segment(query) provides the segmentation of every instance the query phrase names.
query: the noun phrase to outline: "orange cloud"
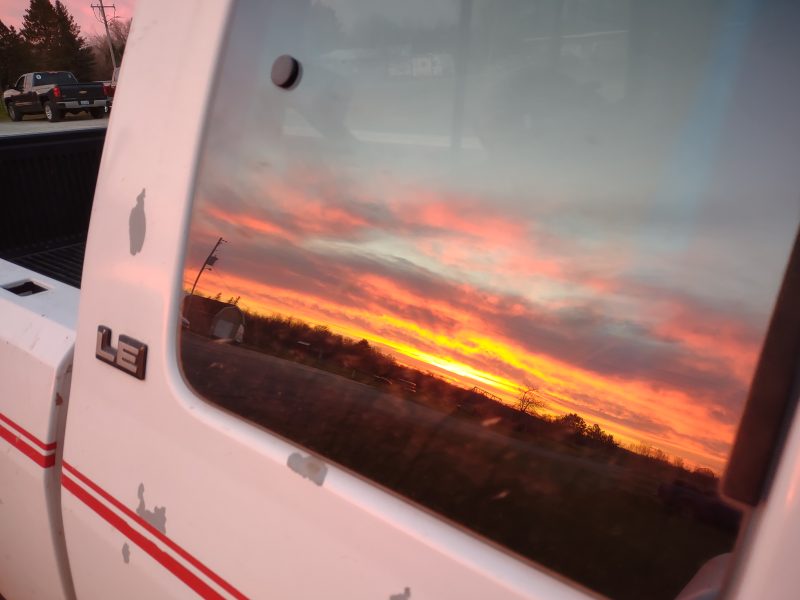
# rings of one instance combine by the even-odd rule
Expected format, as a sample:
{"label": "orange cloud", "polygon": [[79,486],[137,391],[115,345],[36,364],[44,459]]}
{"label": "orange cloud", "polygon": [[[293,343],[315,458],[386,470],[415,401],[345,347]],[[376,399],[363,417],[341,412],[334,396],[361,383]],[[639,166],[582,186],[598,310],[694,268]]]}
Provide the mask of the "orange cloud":
{"label": "orange cloud", "polygon": [[217,223],[221,222],[236,227],[242,227],[267,236],[274,236],[287,239],[296,239],[294,235],[285,229],[267,220],[253,217],[247,214],[235,213],[228,213],[214,206],[210,206],[205,209],[205,215],[213,218]]}

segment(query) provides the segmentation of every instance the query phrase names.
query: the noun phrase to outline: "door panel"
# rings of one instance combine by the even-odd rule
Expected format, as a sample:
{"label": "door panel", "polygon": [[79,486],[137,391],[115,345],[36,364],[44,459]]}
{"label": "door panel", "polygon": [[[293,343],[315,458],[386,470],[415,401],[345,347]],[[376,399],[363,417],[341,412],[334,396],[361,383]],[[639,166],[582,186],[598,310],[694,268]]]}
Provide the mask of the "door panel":
{"label": "door panel", "polygon": [[[102,163],[87,250],[64,470],[64,519],[79,598],[132,597],[583,598],[593,589],[618,597],[673,596],[703,560],[732,547],[739,519],[712,490],[723,465],[797,224],[795,140],[777,135],[794,104],[768,94],[747,95],[791,37],[783,34],[767,48],[758,42],[780,20],[774,10],[757,19],[729,4],[598,2],[264,3],[206,6],[144,2],[139,5]],[[98,326],[147,345],[145,378],[137,379],[95,358]],[[166,107],[161,119],[141,119],[137,99],[144,89],[161,89],[172,98],[191,88],[199,100]],[[283,54],[298,60],[300,79],[282,90],[278,59]],[[223,309],[226,323],[243,324],[243,342],[220,335]],[[745,120],[752,107],[771,118]]]}
{"label": "door panel", "polygon": [[[228,6],[139,3],[101,165],[84,270],[72,400],[66,437],[63,508],[68,548],[79,598],[133,597],[310,597],[328,595],[368,598],[402,595],[408,586],[415,597],[525,597],[532,588],[549,598],[582,597],[582,593],[490,547],[329,464],[322,487],[288,467],[289,457],[301,450],[201,401],[183,383],[177,364],[176,337],[183,250],[195,159],[206,111],[201,103],[190,103],[164,112],[173,134],[158,138],[161,120],[141,120],[136,99],[137,89],[207,89],[215,79],[213,68],[225,27]],[[102,324],[112,329],[112,346],[117,347],[119,334],[131,336],[148,345],[146,378],[141,381],[95,358],[97,327]],[[146,225],[143,241],[129,217],[141,205]]]}

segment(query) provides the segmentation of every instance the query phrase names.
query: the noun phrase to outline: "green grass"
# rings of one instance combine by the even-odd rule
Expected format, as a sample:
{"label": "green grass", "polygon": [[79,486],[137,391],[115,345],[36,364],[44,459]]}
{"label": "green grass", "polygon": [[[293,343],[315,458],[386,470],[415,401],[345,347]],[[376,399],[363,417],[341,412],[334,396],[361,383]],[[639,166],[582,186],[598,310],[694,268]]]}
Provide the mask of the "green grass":
{"label": "green grass", "polygon": [[0,109],[0,122],[10,122],[10,119],[5,109],[3,108],[4,109]]}

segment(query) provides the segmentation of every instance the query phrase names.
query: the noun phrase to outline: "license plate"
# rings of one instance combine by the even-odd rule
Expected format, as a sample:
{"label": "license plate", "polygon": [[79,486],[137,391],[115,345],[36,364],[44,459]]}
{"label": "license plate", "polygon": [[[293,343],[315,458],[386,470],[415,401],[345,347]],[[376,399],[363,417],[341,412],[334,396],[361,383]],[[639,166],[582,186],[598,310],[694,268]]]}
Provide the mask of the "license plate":
{"label": "license plate", "polygon": [[78,102],[80,102],[80,105],[90,105],[91,103],[90,101],[86,100],[82,100]]}

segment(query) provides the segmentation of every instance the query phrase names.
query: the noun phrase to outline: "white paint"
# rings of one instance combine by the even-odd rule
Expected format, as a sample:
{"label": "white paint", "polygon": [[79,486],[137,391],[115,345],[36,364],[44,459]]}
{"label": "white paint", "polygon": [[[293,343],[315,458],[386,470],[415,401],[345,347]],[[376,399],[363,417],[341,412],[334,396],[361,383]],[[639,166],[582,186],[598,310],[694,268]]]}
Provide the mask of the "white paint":
{"label": "white paint", "polygon": [[[134,511],[138,483],[146,482],[148,500],[167,508],[169,536],[245,594],[257,598],[385,598],[409,586],[415,598],[505,599],[518,598],[552,599],[586,598],[586,593],[515,558],[365,482],[330,465],[321,488],[286,467],[288,457],[299,449],[198,399],[185,384],[178,369],[176,342],[185,239],[199,146],[230,3],[161,2],[141,0],[135,17],[101,164],[84,271],[66,459]],[[132,543],[130,565],[120,559],[120,549],[127,541],[70,494],[64,493],[64,516],[77,593],[81,600],[158,597],[195,597],[191,591]],[[94,345],[98,323],[149,344],[147,379],[141,382],[94,359]],[[142,188],[147,188],[147,240],[140,254],[130,256],[127,231],[129,212]],[[140,97],[152,88],[180,101],[163,106],[159,113],[142,112]]]}
{"label": "white paint", "polygon": [[[587,597],[586,593],[462,531],[331,465],[320,488],[286,468],[287,459],[300,449],[197,399],[182,380],[177,363],[176,338],[185,235],[199,145],[230,2],[139,1],[101,167],[84,272],[66,458],[134,512],[139,482],[147,481],[147,501],[168,508],[168,536],[246,594],[255,597],[298,598],[385,598],[409,587],[413,598],[569,599]],[[37,275],[49,292],[22,299],[0,293],[0,335],[8,344],[0,348],[1,409],[44,441],[56,438],[64,415],[49,404],[59,385],[63,390],[72,343],[79,292]],[[0,540],[14,540],[14,556],[1,552],[0,590],[11,599],[69,597],[69,591],[58,572],[52,527],[53,468],[46,472],[18,453],[4,451],[0,455]],[[195,597],[185,585],[66,491],[63,508],[71,566],[80,599]],[[793,598],[800,587],[800,572],[794,567],[800,546],[800,423],[795,422],[768,502],[758,510],[740,548],[729,598]],[[146,342],[150,349],[147,380],[138,381],[94,358],[96,328],[101,323]],[[130,208],[143,187],[148,190],[147,242],[137,256],[131,256],[126,231]],[[179,101],[144,114],[139,99],[153,89]],[[0,284],[29,276],[28,272],[0,261]],[[113,508],[139,534],[166,548],[151,532]],[[37,518],[17,518],[25,508]],[[129,564],[119,553],[128,544]]]}
{"label": "white paint", "polygon": [[[62,439],[67,409],[75,325],[78,307],[78,290],[0,259],[0,413],[45,444]],[[74,597],[66,561],[66,549],[61,529],[60,484],[57,466],[43,468],[4,439],[0,439],[0,587],[0,594],[11,600],[69,599]],[[46,288],[46,292],[20,297],[2,288],[29,279]],[[0,419],[0,425],[33,447],[40,456],[58,456],[60,449],[47,451],[38,447],[19,430]]]}

